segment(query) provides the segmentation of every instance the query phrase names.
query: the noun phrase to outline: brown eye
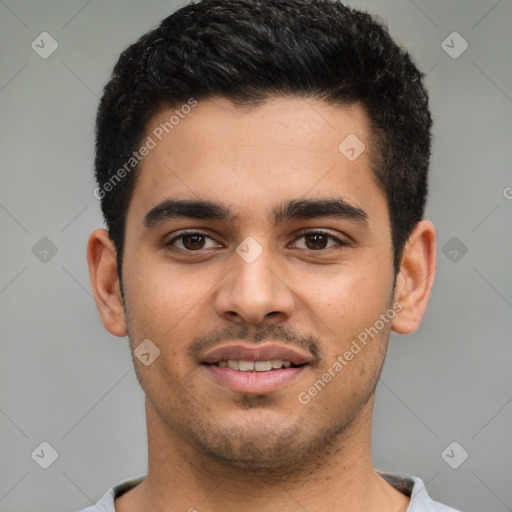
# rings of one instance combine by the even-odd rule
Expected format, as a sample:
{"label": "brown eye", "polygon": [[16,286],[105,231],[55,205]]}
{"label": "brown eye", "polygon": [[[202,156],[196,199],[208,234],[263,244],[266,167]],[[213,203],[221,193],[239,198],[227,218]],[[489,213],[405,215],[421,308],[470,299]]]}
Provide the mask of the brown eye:
{"label": "brown eye", "polygon": [[182,242],[184,247],[189,250],[197,250],[203,248],[205,242],[204,238],[206,238],[202,235],[187,235],[182,237]]}
{"label": "brown eye", "polygon": [[327,245],[328,241],[328,237],[323,234],[318,234],[309,234],[305,236],[306,246],[310,249],[318,250],[321,249],[325,249]]}
{"label": "brown eye", "polygon": [[[316,231],[303,234],[296,239],[295,244],[301,240],[305,240],[302,242],[303,246],[297,248],[302,249],[306,249],[314,251],[319,251],[332,248],[337,245],[342,246],[347,245],[347,244],[333,235],[332,234],[320,231]],[[330,241],[332,243],[329,245]]]}
{"label": "brown eye", "polygon": [[193,252],[194,251],[199,251],[203,249],[210,249],[220,246],[209,236],[200,232],[183,233],[173,238],[169,242],[165,242],[165,246],[173,247],[183,251]]}

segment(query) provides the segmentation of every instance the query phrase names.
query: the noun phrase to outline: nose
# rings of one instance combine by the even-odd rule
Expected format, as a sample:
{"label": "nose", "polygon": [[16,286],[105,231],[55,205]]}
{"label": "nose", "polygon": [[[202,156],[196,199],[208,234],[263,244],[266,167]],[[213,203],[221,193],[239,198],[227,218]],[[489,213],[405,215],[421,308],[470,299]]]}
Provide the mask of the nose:
{"label": "nose", "polygon": [[285,281],[284,273],[273,260],[270,250],[266,249],[253,261],[247,261],[234,251],[232,258],[232,266],[220,283],[214,301],[216,311],[219,316],[230,321],[244,322],[248,324],[257,324],[267,321],[267,318],[273,318],[275,322],[282,322],[291,317],[294,309],[294,298],[291,290]]}

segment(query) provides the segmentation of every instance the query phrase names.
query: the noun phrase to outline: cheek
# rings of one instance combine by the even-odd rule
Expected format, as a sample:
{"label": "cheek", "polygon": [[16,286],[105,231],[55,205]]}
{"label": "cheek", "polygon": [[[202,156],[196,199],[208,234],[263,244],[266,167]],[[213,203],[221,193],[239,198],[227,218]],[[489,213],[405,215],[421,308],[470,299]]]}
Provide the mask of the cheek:
{"label": "cheek", "polygon": [[134,253],[132,258],[126,260],[123,273],[125,286],[126,303],[132,326],[138,330],[144,329],[148,337],[162,338],[183,327],[190,315],[194,316],[194,310],[201,306],[201,299],[205,297],[210,286],[207,280],[202,278],[202,273],[195,272],[193,275],[167,263],[161,255],[148,257],[143,254]]}
{"label": "cheek", "polygon": [[392,276],[382,272],[382,264],[360,262],[336,268],[328,274],[304,277],[294,289],[299,299],[298,304],[304,304],[314,311],[315,316],[329,329],[330,335],[334,333],[347,336],[373,323],[386,308],[391,291]]}
{"label": "cheek", "polygon": [[144,291],[145,299],[159,309],[169,312],[175,311],[186,306],[188,302],[194,302],[194,296],[201,292],[201,284],[203,280],[199,278],[201,272],[193,265],[179,265],[172,261],[163,251],[146,248],[134,254],[130,267],[133,277],[132,284],[137,291]]}

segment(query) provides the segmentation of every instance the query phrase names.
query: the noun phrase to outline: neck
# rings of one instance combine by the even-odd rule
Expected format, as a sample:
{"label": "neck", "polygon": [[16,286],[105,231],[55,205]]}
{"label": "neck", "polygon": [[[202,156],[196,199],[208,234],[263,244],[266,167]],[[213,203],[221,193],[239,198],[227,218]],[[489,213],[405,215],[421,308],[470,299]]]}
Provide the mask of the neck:
{"label": "neck", "polygon": [[171,432],[150,404],[146,401],[149,465],[146,479],[132,490],[116,500],[116,512],[141,512],[148,509],[157,512],[173,512],[179,510],[210,512],[233,510],[240,512],[252,512],[269,511],[290,512],[302,509],[312,512],[322,511],[381,512],[389,510],[404,512],[410,500],[376,474],[371,461],[371,424],[374,395],[370,400],[346,429],[320,450],[284,468],[249,470],[227,466],[198,451],[175,432]]}

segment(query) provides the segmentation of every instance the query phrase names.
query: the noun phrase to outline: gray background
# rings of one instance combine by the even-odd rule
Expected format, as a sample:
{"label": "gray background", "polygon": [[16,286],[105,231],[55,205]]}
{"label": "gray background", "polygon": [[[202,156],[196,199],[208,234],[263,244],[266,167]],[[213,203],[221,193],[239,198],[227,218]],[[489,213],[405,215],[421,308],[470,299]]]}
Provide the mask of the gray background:
{"label": "gray background", "polygon": [[[143,397],[133,371],[127,340],[113,337],[103,329],[90,290],[85,255],[88,233],[102,224],[98,202],[93,196],[93,125],[99,95],[121,50],[183,3],[171,1],[48,1],[6,0],[0,2],[0,133],[1,155],[0,220],[2,232],[0,283],[1,332],[0,385],[0,511],[74,511],[97,500],[112,484],[146,470],[146,445]],[[395,0],[351,2],[381,15],[398,41],[407,46],[427,78],[435,121],[430,200],[427,215],[438,227],[438,266],[433,295],[421,328],[409,337],[393,335],[377,395],[373,449],[376,468],[413,473],[423,479],[434,498],[466,511],[498,512],[512,510],[512,377],[510,372],[512,319],[512,199],[512,173],[509,166],[512,159],[512,1],[457,1]],[[43,60],[30,46],[42,31],[48,31],[60,46],[51,56]],[[59,454],[49,469],[42,469],[30,455],[46,440]],[[454,59],[440,45],[455,30],[470,44],[467,50]],[[455,470],[440,455],[453,440],[458,443],[445,459],[455,466],[461,462],[464,448],[470,456]],[[447,39],[453,51],[461,50],[460,40]],[[42,252],[48,245],[47,237],[57,249],[56,254]]]}

